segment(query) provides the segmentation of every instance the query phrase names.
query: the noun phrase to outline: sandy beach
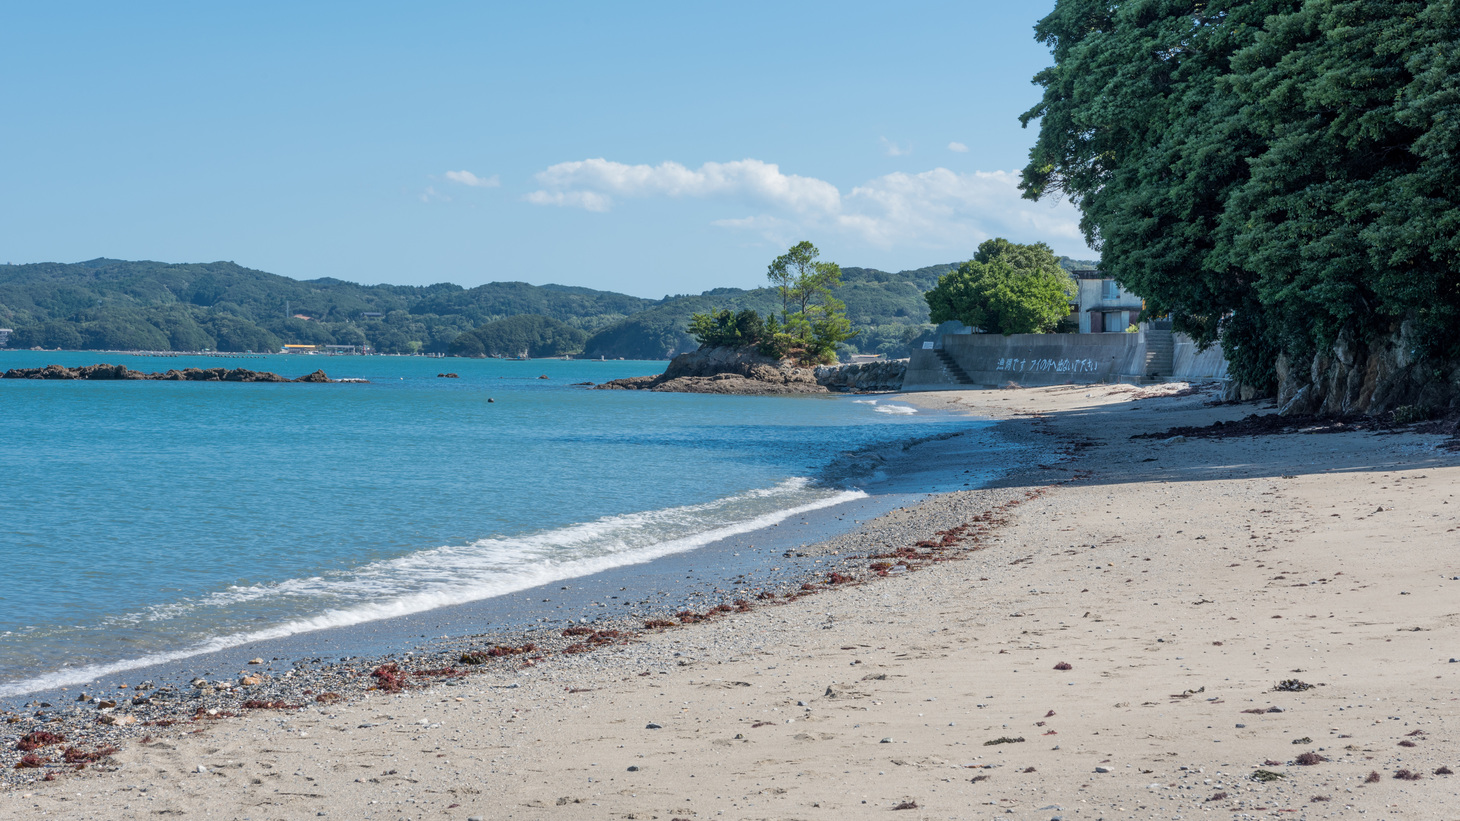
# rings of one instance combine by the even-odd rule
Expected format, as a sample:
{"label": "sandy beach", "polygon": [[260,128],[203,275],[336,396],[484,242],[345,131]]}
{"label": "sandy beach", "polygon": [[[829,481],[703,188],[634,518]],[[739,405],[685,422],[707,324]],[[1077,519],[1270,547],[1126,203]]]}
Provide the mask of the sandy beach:
{"label": "sandy beach", "polygon": [[[84,771],[37,769],[55,776],[0,791],[0,816],[72,818],[747,819],[1192,818],[1456,817],[1460,680],[1460,556],[1460,457],[1438,433],[1366,431],[1207,438],[1131,436],[1239,420],[1264,409],[1260,404],[1213,404],[1210,393],[1117,386],[906,394],[898,400],[1001,419],[1008,434],[1064,456],[1057,465],[1032,465],[989,487],[943,494],[861,524],[858,530],[807,550],[859,581],[821,584],[807,596],[752,601],[736,612],[533,663],[509,661],[465,677],[350,700],[158,727]],[[34,730],[18,715],[9,730]],[[55,759],[61,744],[36,750]]]}

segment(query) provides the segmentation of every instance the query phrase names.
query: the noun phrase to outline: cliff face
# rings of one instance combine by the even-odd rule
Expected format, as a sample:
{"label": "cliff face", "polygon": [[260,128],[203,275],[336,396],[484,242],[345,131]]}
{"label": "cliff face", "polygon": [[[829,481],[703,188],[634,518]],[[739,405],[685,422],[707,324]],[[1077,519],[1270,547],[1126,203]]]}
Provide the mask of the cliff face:
{"label": "cliff face", "polygon": [[1308,361],[1296,362],[1284,356],[1279,358],[1276,368],[1279,380],[1278,403],[1283,414],[1341,415],[1355,413],[1379,413],[1405,406],[1414,406],[1436,412],[1460,408],[1460,365],[1434,363],[1421,354],[1423,347],[1413,324],[1406,322],[1390,335],[1365,343],[1349,332],[1342,333],[1335,342]]}
{"label": "cliff face", "polygon": [[761,355],[753,349],[719,348],[702,348],[676,357],[661,375],[619,379],[595,387],[604,390],[622,389],[655,391],[759,395],[824,393],[831,391],[879,391],[900,389],[906,360],[842,366],[826,366],[813,369],[798,367],[788,361],[779,361]]}

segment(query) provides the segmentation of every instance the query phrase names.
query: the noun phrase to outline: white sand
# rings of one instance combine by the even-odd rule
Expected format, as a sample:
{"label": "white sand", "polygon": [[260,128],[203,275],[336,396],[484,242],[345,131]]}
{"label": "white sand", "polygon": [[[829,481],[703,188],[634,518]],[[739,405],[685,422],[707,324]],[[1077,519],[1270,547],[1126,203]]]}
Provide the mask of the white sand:
{"label": "white sand", "polygon": [[[1037,494],[1014,509],[995,542],[962,560],[709,623],[665,631],[632,645],[398,696],[376,694],[362,703],[191,725],[120,752],[117,771],[71,775],[0,794],[0,817],[129,818],[755,819],[1192,818],[1460,817],[1460,776],[1433,775],[1441,764],[1460,769],[1456,699],[1460,697],[1460,574],[1460,455],[1435,449],[1436,437],[1356,433],[1156,442],[1129,439],[1130,433],[1245,416],[1254,406],[1205,407],[1200,397],[1131,400],[1131,388],[930,393],[902,398],[924,404],[958,404],[985,415],[1045,414],[1028,425],[1065,439],[1098,440],[1048,479],[1090,474],[1073,483],[935,500],[931,506]],[[1305,692],[1272,692],[1291,677],[1319,686]],[[1310,767],[1289,763],[1306,751],[1331,759]],[[1266,785],[1249,779],[1260,768],[1286,776]],[[1401,767],[1423,775],[1417,782],[1392,778]],[[1001,736],[1025,741],[985,747]]]}

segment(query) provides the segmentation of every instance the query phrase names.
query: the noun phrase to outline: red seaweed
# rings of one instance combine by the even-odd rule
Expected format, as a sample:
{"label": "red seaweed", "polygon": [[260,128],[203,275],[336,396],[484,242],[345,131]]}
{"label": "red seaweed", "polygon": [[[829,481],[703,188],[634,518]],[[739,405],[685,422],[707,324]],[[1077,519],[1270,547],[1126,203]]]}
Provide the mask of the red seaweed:
{"label": "red seaweed", "polygon": [[65,742],[65,737],[61,735],[42,730],[37,730],[22,736],[17,743],[15,749],[24,752],[29,752],[47,746]]}

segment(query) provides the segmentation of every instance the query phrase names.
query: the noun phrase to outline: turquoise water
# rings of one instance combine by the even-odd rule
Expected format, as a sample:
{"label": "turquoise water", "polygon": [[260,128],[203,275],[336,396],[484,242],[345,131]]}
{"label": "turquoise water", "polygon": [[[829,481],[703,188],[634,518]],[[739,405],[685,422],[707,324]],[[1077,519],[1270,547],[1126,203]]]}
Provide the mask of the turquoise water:
{"label": "turquoise water", "polygon": [[0,696],[92,679],[103,673],[264,638],[368,621],[503,594],[677,552],[860,495],[854,482],[829,480],[822,470],[837,454],[969,424],[917,412],[895,399],[859,400],[852,397],[736,397],[588,390],[572,385],[660,371],[661,362],[514,361],[376,357],[153,358],[91,353],[2,352],[0,368],[119,363],[138,370],[219,366],[269,370],[292,377],[323,367],[331,377],[364,377],[370,384],[275,384],[0,380]]}

